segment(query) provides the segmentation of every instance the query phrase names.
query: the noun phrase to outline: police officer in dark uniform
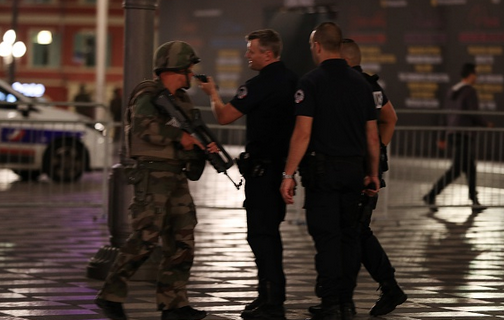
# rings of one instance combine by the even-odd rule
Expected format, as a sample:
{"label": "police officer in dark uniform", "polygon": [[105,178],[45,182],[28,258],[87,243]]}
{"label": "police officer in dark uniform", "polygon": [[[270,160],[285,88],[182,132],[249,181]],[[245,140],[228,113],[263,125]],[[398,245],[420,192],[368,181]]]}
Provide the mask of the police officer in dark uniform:
{"label": "police officer in dark uniform", "polygon": [[342,39],[340,27],[331,22],[325,22],[316,27],[309,38],[313,58],[318,67],[301,78],[298,90],[295,97],[296,107],[296,122],[292,137],[283,180],[280,191],[286,203],[293,203],[294,189],[296,183],[293,177],[298,165],[305,190],[306,219],[308,230],[314,241],[316,249],[315,265],[317,272],[316,295],[321,298],[321,310],[312,317],[313,320],[329,320],[352,319],[354,315],[352,297],[356,282],[356,275],[354,271],[360,264],[359,227],[360,214],[359,205],[362,191],[373,197],[378,192],[379,182],[378,175],[379,145],[375,106],[371,87],[359,73],[349,67],[345,60],[341,59],[340,48]]}
{"label": "police officer in dark uniform", "polygon": [[247,240],[254,254],[258,273],[258,298],[246,305],[241,317],[248,319],[285,319],[284,306],[286,281],[282,263],[283,249],[279,227],[285,217],[286,206],[278,191],[282,180],[282,173],[287,153],[289,140],[294,123],[294,103],[293,99],[298,79],[294,73],[287,69],[280,59],[282,44],[279,34],[271,29],[253,31],[246,37],[247,43],[246,57],[251,70],[260,71],[258,75],[252,78],[239,88],[234,98],[227,104],[223,103],[216,89],[213,79],[209,76],[209,82],[200,84],[202,88],[210,97],[214,115],[220,124],[228,124],[247,114],[246,150],[240,156],[238,166],[246,181],[245,188],[245,205],[247,216]]}
{"label": "police officer in dark uniform", "polygon": [[[394,310],[398,304],[399,305],[406,301],[407,296],[399,286],[394,275],[395,271],[385,251],[376,237],[373,233],[370,227],[372,212],[376,207],[378,196],[373,197],[369,197],[363,209],[363,217],[361,227],[361,239],[362,263],[374,280],[380,284],[381,295],[379,299],[370,311],[370,315],[377,316],[386,314]],[[395,127],[397,121],[397,117],[393,106],[386,95],[383,89],[378,82],[378,75],[371,75],[364,73],[360,65],[361,61],[361,54],[359,46],[351,39],[343,39],[341,51],[342,56],[350,66],[361,73],[372,86],[378,118],[378,125],[381,148],[380,157],[379,175],[381,188],[385,187],[385,182],[382,177],[383,173],[388,170],[387,155],[386,146],[390,143]]]}

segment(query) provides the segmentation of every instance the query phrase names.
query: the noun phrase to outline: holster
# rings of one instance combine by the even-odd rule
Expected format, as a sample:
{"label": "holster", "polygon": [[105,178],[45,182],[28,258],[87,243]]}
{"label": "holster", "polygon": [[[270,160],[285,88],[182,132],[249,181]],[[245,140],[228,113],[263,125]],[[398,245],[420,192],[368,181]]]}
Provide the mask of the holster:
{"label": "holster", "polygon": [[248,152],[242,152],[239,156],[235,161],[238,167],[239,171],[245,179],[263,176],[266,172],[267,168],[271,163],[271,161],[267,159],[261,159],[252,157]]}
{"label": "holster", "polygon": [[316,186],[317,178],[318,177],[325,174],[325,164],[326,160],[324,155],[312,152],[305,155],[299,165],[299,171],[301,178],[301,183],[303,187],[308,188],[312,188]]}

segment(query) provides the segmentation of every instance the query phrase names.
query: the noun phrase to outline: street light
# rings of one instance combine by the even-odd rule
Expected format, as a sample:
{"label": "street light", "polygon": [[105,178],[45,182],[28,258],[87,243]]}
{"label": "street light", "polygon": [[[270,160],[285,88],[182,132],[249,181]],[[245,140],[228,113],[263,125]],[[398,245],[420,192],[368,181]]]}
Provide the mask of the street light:
{"label": "street light", "polygon": [[14,81],[14,73],[15,59],[22,57],[26,52],[26,45],[21,41],[16,41],[16,32],[12,29],[8,30],[3,36],[3,40],[0,44],[0,56],[2,56],[5,64],[9,66],[9,82],[12,84]]}

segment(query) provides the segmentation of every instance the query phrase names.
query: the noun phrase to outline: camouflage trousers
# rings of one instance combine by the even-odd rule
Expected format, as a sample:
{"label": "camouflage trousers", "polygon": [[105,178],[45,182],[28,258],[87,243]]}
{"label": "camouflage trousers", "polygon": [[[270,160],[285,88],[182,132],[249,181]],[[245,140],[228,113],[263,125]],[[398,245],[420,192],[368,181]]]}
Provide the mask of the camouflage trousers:
{"label": "camouflage trousers", "polygon": [[158,310],[163,310],[182,307],[189,304],[186,287],[194,257],[194,229],[197,223],[195,207],[189,191],[187,179],[183,173],[179,173],[152,171],[148,169],[143,169],[139,180],[134,185],[135,195],[129,208],[132,222],[132,233],[122,247],[97,297],[111,301],[125,302],[128,292],[127,281],[149,257],[158,244],[160,237],[162,242],[162,259],[158,270],[156,300]]}

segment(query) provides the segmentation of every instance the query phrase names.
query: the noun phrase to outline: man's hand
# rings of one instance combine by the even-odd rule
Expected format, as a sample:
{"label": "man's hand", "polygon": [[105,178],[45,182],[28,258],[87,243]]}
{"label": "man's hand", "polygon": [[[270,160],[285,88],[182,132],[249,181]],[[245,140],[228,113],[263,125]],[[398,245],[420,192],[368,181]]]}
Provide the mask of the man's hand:
{"label": "man's hand", "polygon": [[[366,176],[364,179],[364,186],[366,186],[364,190],[363,191],[367,196],[372,197],[376,196],[378,194],[379,190],[380,182],[377,176]],[[367,188],[369,187],[367,186],[372,186],[375,188],[373,189]]]}
{"label": "man's hand", "polygon": [[209,153],[219,153],[220,151],[220,150],[215,142],[212,142],[208,144],[207,147],[206,151]]}
{"label": "man's hand", "polygon": [[208,82],[202,82],[201,80],[197,79],[197,80],[199,83],[199,87],[209,96],[216,92],[217,88],[215,83],[212,77],[211,76],[207,76]]}
{"label": "man's hand", "polygon": [[445,150],[446,148],[446,141],[444,140],[439,140],[437,143],[438,148],[441,150]]}
{"label": "man's hand", "polygon": [[180,140],[180,144],[182,145],[183,149],[188,151],[193,149],[195,145],[199,147],[200,149],[205,150],[205,148],[201,142],[191,135],[186,132],[183,132],[182,138]]}
{"label": "man's hand", "polygon": [[282,182],[280,189],[280,192],[285,203],[288,204],[293,204],[294,202],[293,198],[295,194],[295,188],[297,184],[294,178],[290,179],[283,179]]}

